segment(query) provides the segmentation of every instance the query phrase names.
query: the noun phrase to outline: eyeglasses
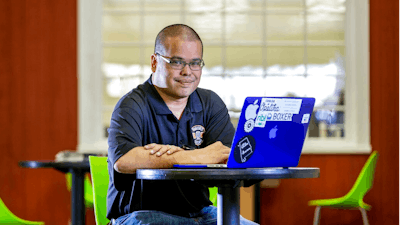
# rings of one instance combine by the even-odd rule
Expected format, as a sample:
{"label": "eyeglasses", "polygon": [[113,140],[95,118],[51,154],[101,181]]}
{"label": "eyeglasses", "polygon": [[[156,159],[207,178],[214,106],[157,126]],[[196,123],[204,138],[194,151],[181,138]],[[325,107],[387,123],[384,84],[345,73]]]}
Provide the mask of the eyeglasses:
{"label": "eyeglasses", "polygon": [[186,65],[189,65],[190,69],[196,71],[201,70],[202,68],[205,64],[203,60],[197,60],[187,63],[183,60],[175,59],[169,59],[163,56],[158,53],[155,54],[158,55],[165,61],[174,69],[178,70],[182,70]]}

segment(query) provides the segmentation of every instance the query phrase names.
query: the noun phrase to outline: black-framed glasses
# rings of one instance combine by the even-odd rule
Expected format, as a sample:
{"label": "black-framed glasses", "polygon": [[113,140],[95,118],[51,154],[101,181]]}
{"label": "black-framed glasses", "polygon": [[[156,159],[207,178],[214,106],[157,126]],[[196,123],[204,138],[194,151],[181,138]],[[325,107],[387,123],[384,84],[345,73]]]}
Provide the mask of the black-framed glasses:
{"label": "black-framed glasses", "polygon": [[174,69],[178,70],[182,70],[186,65],[189,65],[190,69],[196,71],[201,70],[204,66],[205,64],[203,60],[195,60],[191,62],[187,63],[183,60],[179,59],[169,59],[166,57],[158,53],[154,53],[159,56],[165,61]]}

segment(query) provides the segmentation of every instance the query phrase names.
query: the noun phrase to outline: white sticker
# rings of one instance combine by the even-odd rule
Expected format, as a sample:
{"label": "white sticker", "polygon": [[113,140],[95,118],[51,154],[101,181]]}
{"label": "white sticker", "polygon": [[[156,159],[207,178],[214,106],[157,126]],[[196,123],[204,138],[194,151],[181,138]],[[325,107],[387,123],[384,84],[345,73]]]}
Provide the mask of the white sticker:
{"label": "white sticker", "polygon": [[302,118],[302,121],[300,122],[304,123],[308,123],[310,118],[310,114],[304,114]]}
{"label": "white sticker", "polygon": [[299,113],[302,102],[302,99],[280,99],[281,101],[281,108],[280,112],[285,113],[290,113],[297,114]]}
{"label": "white sticker", "polygon": [[254,120],[250,119],[249,121],[248,119],[245,123],[244,127],[244,131],[248,133],[252,131],[255,125],[254,124]]}
{"label": "white sticker", "polygon": [[293,114],[298,114],[300,110],[302,99],[290,99],[268,98],[263,98],[261,102],[259,110],[256,119],[255,123],[255,127],[265,127],[266,121],[292,121]]}
{"label": "white sticker", "polygon": [[259,100],[255,100],[253,104],[249,104],[247,107],[245,111],[245,117],[246,121],[244,127],[244,131],[248,133],[252,131],[255,126],[254,127],[255,123],[254,120],[257,116],[257,109],[259,108],[258,101]]}

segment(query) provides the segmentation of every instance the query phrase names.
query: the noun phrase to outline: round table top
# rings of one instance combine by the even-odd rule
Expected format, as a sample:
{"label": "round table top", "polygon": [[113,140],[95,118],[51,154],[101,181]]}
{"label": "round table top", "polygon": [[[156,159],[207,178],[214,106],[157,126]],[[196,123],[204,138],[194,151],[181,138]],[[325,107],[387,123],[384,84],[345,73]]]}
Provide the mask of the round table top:
{"label": "round table top", "polygon": [[20,167],[27,168],[54,168],[63,172],[67,172],[71,169],[79,169],[87,171],[90,171],[90,167],[89,162],[88,160],[79,161],[73,162],[75,161],[59,161],[45,160],[42,160],[38,161],[21,161],[18,163]]}
{"label": "round table top", "polygon": [[152,180],[192,179],[201,180],[249,180],[272,179],[311,178],[318,178],[320,173],[320,168],[300,167],[281,168],[258,168],[236,169],[138,169],[136,172],[137,179]]}

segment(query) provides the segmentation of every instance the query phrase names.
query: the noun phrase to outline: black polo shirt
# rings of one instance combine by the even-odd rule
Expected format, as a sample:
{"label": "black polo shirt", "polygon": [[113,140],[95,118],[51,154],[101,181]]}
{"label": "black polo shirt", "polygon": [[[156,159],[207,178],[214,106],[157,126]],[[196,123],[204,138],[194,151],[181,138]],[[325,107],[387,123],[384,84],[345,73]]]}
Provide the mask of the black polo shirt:
{"label": "black polo shirt", "polygon": [[187,146],[194,148],[202,148],[220,140],[225,146],[230,146],[235,132],[225,105],[218,95],[209,90],[198,88],[189,96],[188,102],[180,120],[173,115],[152,84],[151,76],[147,81],[123,96],[117,104],[112,115],[109,133],[108,167],[110,178],[107,199],[107,218],[117,218],[123,215],[139,210],[157,210],[172,214],[189,217],[190,215],[199,211],[204,207],[212,204],[209,200],[209,193],[207,187],[195,181],[188,180],[178,181],[158,181],[136,180],[134,175],[117,173],[113,168],[114,163],[122,156],[133,148],[151,143],[168,144],[182,147]]}

